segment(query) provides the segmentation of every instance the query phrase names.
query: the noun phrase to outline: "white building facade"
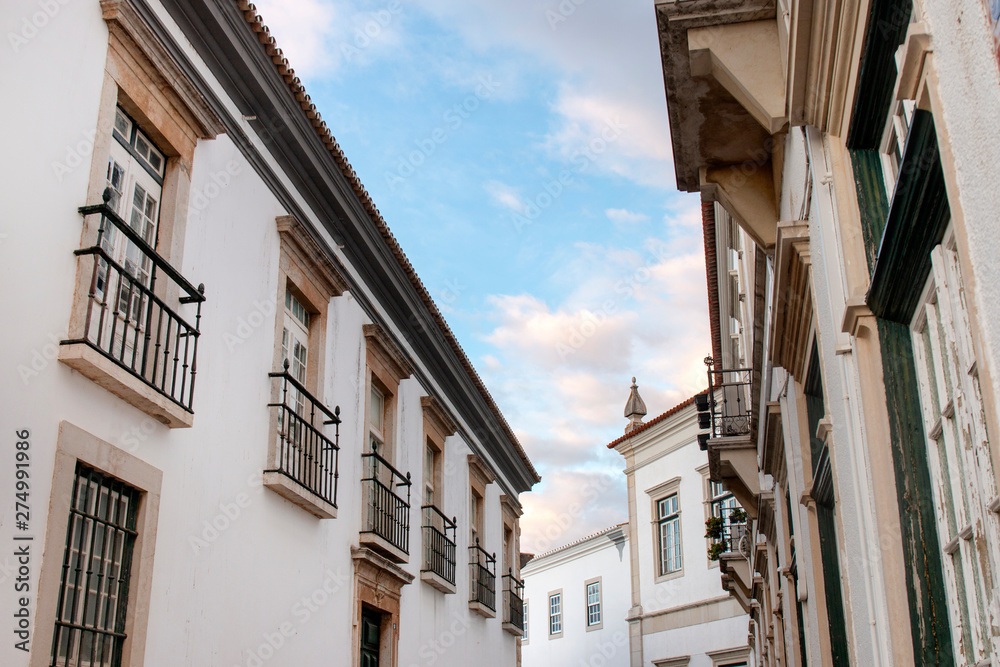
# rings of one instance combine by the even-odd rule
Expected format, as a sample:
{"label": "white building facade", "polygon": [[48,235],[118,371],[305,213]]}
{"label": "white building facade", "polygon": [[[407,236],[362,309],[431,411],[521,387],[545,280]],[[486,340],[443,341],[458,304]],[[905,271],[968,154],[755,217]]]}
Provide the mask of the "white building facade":
{"label": "white building facade", "polygon": [[477,664],[516,665],[522,624],[518,553],[519,495],[539,480],[536,472],[252,5],[224,0],[82,0],[57,7],[41,27],[32,22],[41,5],[19,1],[3,7],[16,39],[2,59],[7,94],[33,102],[5,108],[10,161],[1,174],[11,226],[0,237],[0,266],[7,317],[0,326],[4,433],[11,434],[0,512],[0,537],[23,556],[0,556],[0,613],[20,634],[0,647],[0,663],[12,667],[61,665],[365,665]]}
{"label": "white building facade", "polygon": [[[731,493],[710,481],[708,459],[698,442],[698,420],[693,397],[645,423],[641,422],[645,409],[633,380],[632,394],[625,412],[631,421],[625,435],[609,445],[625,457],[629,510],[629,537],[631,605],[628,614],[631,667],[713,667],[751,664],[747,614],[735,600],[720,590],[719,554],[729,549],[712,546],[723,539],[737,543],[742,535],[743,522],[736,513],[738,506]],[[706,537],[707,520],[714,515],[727,526],[717,539]]]}
{"label": "white building facade", "polygon": [[522,571],[525,595],[526,632],[522,642],[522,666],[527,667],[628,667],[628,625],[625,619],[630,605],[628,524],[621,524],[604,530],[573,543],[536,556],[527,563]]}

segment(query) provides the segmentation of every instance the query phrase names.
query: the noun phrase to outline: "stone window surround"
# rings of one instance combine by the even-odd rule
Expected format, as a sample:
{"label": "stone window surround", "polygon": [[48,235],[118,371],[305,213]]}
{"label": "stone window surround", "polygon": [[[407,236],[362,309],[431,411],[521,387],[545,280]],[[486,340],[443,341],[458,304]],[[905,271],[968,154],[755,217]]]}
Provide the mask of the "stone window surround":
{"label": "stone window surround", "polygon": [[[285,324],[285,294],[287,289],[298,299],[310,314],[305,386],[310,393],[324,404],[324,383],[327,352],[328,311],[331,300],[347,291],[348,286],[334,262],[313,238],[304,225],[292,216],[278,216],[275,221],[280,240],[279,263],[276,298],[272,368],[277,372],[282,369],[284,360],[281,355],[282,330]],[[321,519],[336,518],[338,509],[282,473],[264,471],[262,482],[264,486]],[[266,470],[278,470],[278,410],[270,410]],[[281,402],[281,381],[272,380],[270,403]]]}
{"label": "stone window surround", "polygon": [[[548,592],[546,596],[547,603],[546,608],[547,635],[549,640],[563,637],[566,625],[565,600],[563,593],[563,589],[559,588]],[[552,616],[551,611],[551,600],[554,595],[559,595],[560,609],[560,631],[557,633],[551,633],[552,624],[551,623]]]}
{"label": "stone window surround", "polygon": [[[654,550],[654,568],[653,572],[654,578],[654,583],[660,583],[684,576],[686,561],[683,551],[684,546],[683,511],[680,495],[680,486],[681,478],[677,476],[645,491],[650,498],[651,514],[650,513]],[[660,543],[658,510],[657,505],[659,501],[673,494],[678,494],[678,510],[677,515],[680,523],[681,547],[681,566],[678,570],[662,575],[660,574]]]}
{"label": "stone window surround", "polygon": [[[181,265],[186,226],[191,172],[195,147],[199,139],[211,139],[224,131],[224,127],[149,28],[126,0],[102,0],[102,11],[109,30],[108,51],[95,131],[86,203],[99,203],[106,184],[107,162],[112,139],[111,131],[116,107],[121,106],[164,155],[166,160],[158,223],[157,252],[175,266]],[[132,405],[172,428],[192,426],[194,414],[180,407],[85,344],[61,345],[58,359]],[[90,277],[84,262],[80,260],[75,281],[74,297],[67,330],[71,339],[85,327]],[[96,244],[100,216],[89,216],[83,221],[80,248]],[[162,280],[155,291],[169,289]]]}
{"label": "stone window surround", "polygon": [[362,611],[365,606],[380,612],[382,616],[380,636],[380,663],[389,667],[397,667],[399,659],[398,652],[398,643],[400,631],[400,602],[402,587],[412,582],[415,577],[382,556],[365,547],[352,547],[351,552],[354,563],[354,615],[352,633],[352,664],[358,664],[360,652],[360,632]]}
{"label": "stone window surround", "polygon": [[713,667],[720,667],[723,665],[728,665],[742,661],[747,665],[750,655],[750,651],[749,647],[741,647],[739,648],[727,649],[707,652],[706,655],[712,659],[713,663]]}
{"label": "stone window surround", "polygon": [[122,663],[129,667],[141,667],[144,663],[157,527],[163,474],[160,470],[103,440],[66,421],[61,421],[57,439],[43,558],[38,583],[34,644],[29,663],[30,667],[46,667],[50,661],[59,586],[72,498],[70,493],[78,461],[139,489],[141,493],[136,529],[138,533],[134,544],[129,586]]}
{"label": "stone window surround", "polygon": [[385,418],[383,427],[384,445],[385,450],[378,454],[391,463],[394,463],[398,387],[400,382],[413,374],[412,366],[404,354],[388,336],[382,327],[377,324],[364,324],[363,329],[366,347],[366,377],[364,407],[365,411],[364,451],[369,451],[368,438],[370,431],[370,404],[371,390],[374,385],[383,393]]}
{"label": "stone window surround", "polygon": [[524,513],[516,499],[506,494],[501,494],[500,501],[504,528],[511,531],[511,536],[513,555],[512,562],[507,562],[508,554],[503,554],[504,561],[503,566],[503,574],[507,574],[508,567],[516,578],[520,579],[520,560],[519,555],[520,533],[519,518]]}
{"label": "stone window surround", "polygon": [[441,504],[443,497],[443,465],[447,438],[457,433],[457,426],[444,409],[440,402],[434,396],[424,396],[420,398],[423,414],[423,426],[424,446],[433,448],[437,453],[439,464],[435,472],[434,487],[434,492],[436,504]]}
{"label": "stone window surround", "polygon": [[[703,502],[704,512],[706,521],[712,516],[712,497],[711,490],[710,469],[709,464],[705,464],[694,471],[702,475],[702,484],[704,501]],[[708,569],[718,568],[719,564],[718,560],[714,561],[708,560]],[[712,542],[710,538],[705,537],[705,542],[706,556],[711,546]]]}
{"label": "stone window surround", "polygon": [[[585,627],[587,632],[595,631],[603,629],[604,613],[604,594],[602,576],[589,579],[584,582],[584,615]],[[600,622],[592,625],[589,624],[589,599],[587,593],[589,585],[594,583],[598,583]]]}
{"label": "stone window surround", "polygon": [[[468,453],[467,458],[469,473],[470,495],[470,508],[471,506],[471,495],[474,491],[481,499],[481,525],[477,526],[481,546],[485,549],[483,544],[484,532],[486,524],[486,502],[487,496],[486,487],[495,481],[495,477],[479,456]],[[476,518],[470,515],[470,529]]]}

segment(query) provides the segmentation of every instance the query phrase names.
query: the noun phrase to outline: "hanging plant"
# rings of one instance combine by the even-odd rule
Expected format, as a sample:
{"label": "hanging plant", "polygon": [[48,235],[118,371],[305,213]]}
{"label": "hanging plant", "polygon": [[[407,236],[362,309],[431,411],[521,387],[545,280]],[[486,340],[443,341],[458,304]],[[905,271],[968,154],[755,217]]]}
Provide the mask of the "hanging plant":
{"label": "hanging plant", "polygon": [[719,560],[721,554],[725,553],[728,550],[724,541],[720,541],[712,544],[708,550],[708,559],[711,561],[715,561]]}
{"label": "hanging plant", "polygon": [[745,523],[747,519],[746,513],[743,509],[739,508],[734,508],[732,512],[729,515],[729,524],[736,524]]}
{"label": "hanging plant", "polygon": [[705,537],[715,540],[719,540],[722,538],[723,530],[723,520],[721,517],[711,516],[707,518],[705,523],[706,527],[706,532]]}

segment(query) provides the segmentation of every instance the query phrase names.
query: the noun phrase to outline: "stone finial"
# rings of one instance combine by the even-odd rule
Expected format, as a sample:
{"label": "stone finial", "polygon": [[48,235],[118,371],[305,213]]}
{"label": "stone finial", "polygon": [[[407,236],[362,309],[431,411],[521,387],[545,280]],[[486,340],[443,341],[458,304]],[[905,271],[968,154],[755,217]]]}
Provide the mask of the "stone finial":
{"label": "stone finial", "polygon": [[633,377],[631,387],[630,395],[624,411],[624,416],[630,420],[624,431],[627,433],[642,424],[643,417],[648,413],[644,402],[639,395],[635,377]]}

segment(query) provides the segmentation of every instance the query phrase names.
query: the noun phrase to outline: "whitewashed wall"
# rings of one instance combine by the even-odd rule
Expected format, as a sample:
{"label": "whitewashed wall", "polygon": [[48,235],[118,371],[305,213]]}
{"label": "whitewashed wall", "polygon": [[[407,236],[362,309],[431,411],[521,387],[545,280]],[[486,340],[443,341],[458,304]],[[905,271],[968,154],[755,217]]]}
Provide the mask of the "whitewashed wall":
{"label": "whitewashed wall", "polygon": [[[626,527],[626,536],[616,544],[608,535],[619,532],[614,529],[532,560],[524,569],[525,599],[528,603],[529,623],[528,641],[522,645],[522,667],[594,667],[601,665],[608,667],[626,667],[629,663],[627,613],[630,606],[629,567],[630,561]],[[601,576],[603,626],[598,630],[587,630],[586,581]],[[563,635],[555,638],[549,636],[548,593],[562,589],[563,601]]]}

